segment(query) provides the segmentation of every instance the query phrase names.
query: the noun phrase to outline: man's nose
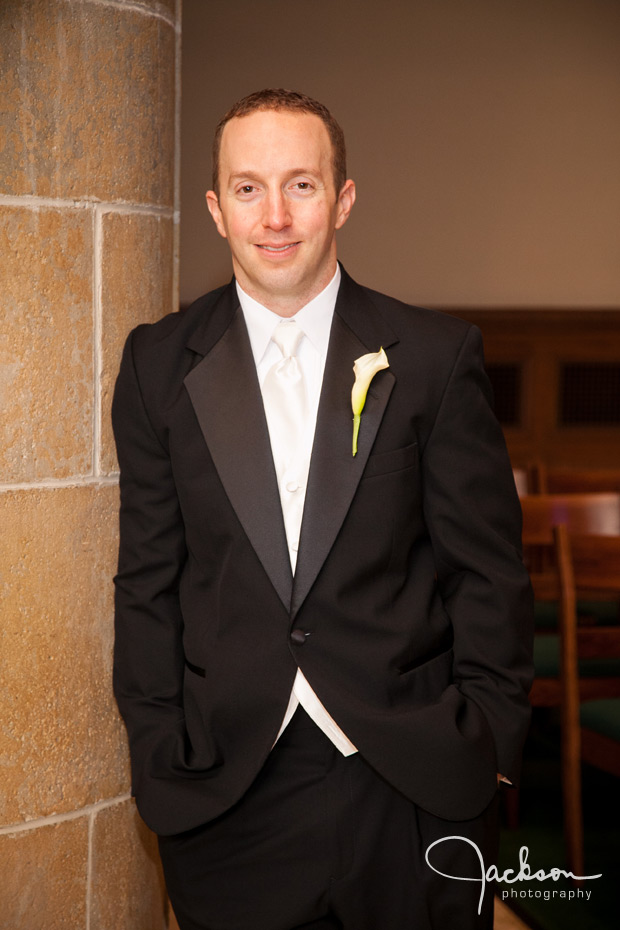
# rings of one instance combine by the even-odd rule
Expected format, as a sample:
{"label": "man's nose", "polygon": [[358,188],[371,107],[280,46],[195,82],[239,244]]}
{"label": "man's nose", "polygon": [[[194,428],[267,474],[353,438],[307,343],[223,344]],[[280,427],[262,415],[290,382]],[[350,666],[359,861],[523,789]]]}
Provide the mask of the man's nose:
{"label": "man's nose", "polygon": [[291,221],[290,214],[290,205],[283,191],[279,190],[275,191],[270,191],[265,199],[265,211],[263,221],[264,225],[275,230],[279,230],[284,228],[289,225]]}

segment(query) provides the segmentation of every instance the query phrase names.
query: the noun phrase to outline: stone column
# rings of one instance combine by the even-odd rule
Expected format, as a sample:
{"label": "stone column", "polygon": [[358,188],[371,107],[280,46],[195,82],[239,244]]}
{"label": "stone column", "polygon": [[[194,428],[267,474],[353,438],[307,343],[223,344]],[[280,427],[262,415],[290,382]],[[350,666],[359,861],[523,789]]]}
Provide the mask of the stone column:
{"label": "stone column", "polygon": [[0,11],[0,435],[0,929],[31,930],[159,930],[166,925],[166,901],[153,837],[141,824],[130,799],[126,737],[111,693],[112,577],[115,569],[118,500],[116,464],[109,421],[110,398],[124,336],[135,323],[155,319],[174,309],[177,301],[180,0],[1,0]]}

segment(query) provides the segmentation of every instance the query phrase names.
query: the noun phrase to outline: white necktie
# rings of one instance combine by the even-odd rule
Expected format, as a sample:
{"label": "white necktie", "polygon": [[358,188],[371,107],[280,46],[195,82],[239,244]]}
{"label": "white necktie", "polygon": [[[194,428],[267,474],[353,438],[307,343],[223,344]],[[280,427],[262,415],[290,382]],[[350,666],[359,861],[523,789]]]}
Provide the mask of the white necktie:
{"label": "white necktie", "polygon": [[281,320],[271,339],[279,348],[283,357],[270,368],[263,383],[262,392],[274,462],[277,476],[286,533],[293,572],[295,568],[309,465],[309,452],[305,446],[308,405],[302,369],[295,354],[304,333],[294,320]]}
{"label": "white necktie", "polygon": [[[307,431],[308,403],[303,373],[296,354],[304,333],[294,320],[282,320],[275,329],[272,339],[284,356],[270,368],[263,382],[262,391],[279,491],[292,571],[296,568],[297,554],[309,468],[311,449]],[[339,727],[321,703],[299,668],[278,738],[286,727],[299,703],[344,756],[356,752],[356,748]]]}

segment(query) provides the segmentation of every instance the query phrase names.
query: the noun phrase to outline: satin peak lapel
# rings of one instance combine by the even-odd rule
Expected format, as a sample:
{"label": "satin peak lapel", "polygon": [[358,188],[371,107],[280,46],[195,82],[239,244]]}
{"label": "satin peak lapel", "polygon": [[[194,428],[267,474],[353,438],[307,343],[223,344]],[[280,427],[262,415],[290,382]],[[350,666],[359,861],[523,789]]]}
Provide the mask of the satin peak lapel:
{"label": "satin peak lapel", "polygon": [[290,608],[292,577],[280,502],[267,425],[254,361],[242,311],[238,308],[230,325],[219,340],[185,378],[185,384],[196,413],[200,427],[227,495],[242,525],[264,568],[286,609]]}
{"label": "satin peak lapel", "polygon": [[[292,616],[296,614],[314,582],[334,542],[351,504],[379,428],[395,379],[390,369],[380,370],[371,383],[362,415],[357,454],[352,456],[353,415],[351,405],[351,392],[354,380],[353,365],[356,358],[379,348],[379,343],[370,349],[360,340],[339,315],[334,313],[316,428],[301,531],[299,553],[293,587]],[[384,347],[397,339],[385,339]]]}

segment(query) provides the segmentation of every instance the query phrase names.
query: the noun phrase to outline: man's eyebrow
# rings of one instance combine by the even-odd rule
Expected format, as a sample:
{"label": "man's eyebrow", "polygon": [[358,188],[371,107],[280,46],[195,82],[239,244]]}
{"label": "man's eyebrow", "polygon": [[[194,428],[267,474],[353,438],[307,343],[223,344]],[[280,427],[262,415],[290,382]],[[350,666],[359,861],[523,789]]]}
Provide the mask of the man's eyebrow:
{"label": "man's eyebrow", "polygon": [[229,179],[232,183],[243,179],[258,180],[258,175],[251,171],[246,171],[242,172],[238,172],[229,176]]}
{"label": "man's eyebrow", "polygon": [[[252,170],[236,172],[229,176],[229,181],[233,183],[243,180],[260,180],[260,175]],[[293,168],[287,171],[285,175],[287,177],[293,177],[299,175],[307,175],[316,176],[322,174],[319,168],[314,169],[306,167],[302,167],[300,168]]]}
{"label": "man's eyebrow", "polygon": [[302,168],[294,168],[290,170],[287,174],[292,177],[298,175],[313,175],[315,176],[321,174],[320,168],[300,167]]}

